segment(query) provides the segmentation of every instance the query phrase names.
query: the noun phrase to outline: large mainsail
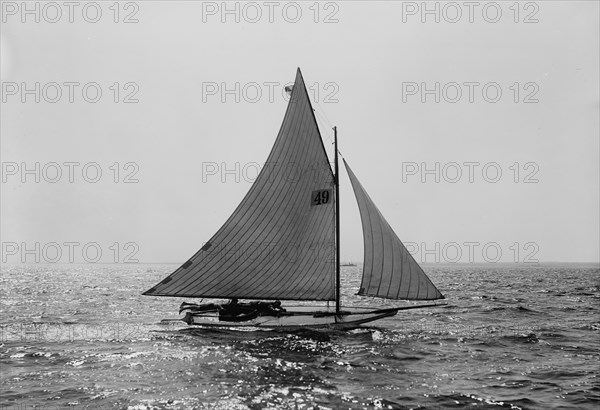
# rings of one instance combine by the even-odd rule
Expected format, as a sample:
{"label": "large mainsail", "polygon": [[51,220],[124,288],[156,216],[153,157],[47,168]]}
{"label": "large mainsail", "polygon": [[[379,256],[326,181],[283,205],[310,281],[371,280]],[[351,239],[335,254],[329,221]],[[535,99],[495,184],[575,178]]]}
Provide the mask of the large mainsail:
{"label": "large mainsail", "polygon": [[372,296],[393,299],[424,300],[442,299],[444,297],[434,285],[408,251],[373,202],[344,159],[345,166],[351,181],[358,204],[361,217],[364,240],[364,254],[363,275],[359,295]]}
{"label": "large mainsail", "polygon": [[265,165],[247,194],[235,211],[214,236],[192,257],[168,277],[144,293],[145,295],[226,298],[311,300],[335,300],[335,272],[334,213],[333,198],[334,180],[301,73],[298,69],[287,110],[277,138]]}

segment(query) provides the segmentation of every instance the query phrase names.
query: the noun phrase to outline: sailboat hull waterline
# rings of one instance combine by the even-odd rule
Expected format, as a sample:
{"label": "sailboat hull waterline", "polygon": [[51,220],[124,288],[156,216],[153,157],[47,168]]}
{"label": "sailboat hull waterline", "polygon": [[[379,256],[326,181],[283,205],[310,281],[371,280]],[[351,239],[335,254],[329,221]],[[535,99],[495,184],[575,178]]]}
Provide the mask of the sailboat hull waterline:
{"label": "sailboat hull waterline", "polygon": [[[331,166],[300,69],[298,68],[281,128],[265,164],[275,165],[262,168],[246,196],[224,224],[194,255],[171,274],[142,294],[150,296],[181,297],[209,299],[231,299],[229,304],[197,304],[184,302],[180,308],[184,322],[190,325],[217,327],[245,327],[286,329],[311,328],[349,329],[380,319],[396,315],[401,310],[437,306],[433,304],[374,309],[342,306],[340,270],[340,213],[337,130],[334,126],[334,171]],[[364,245],[363,279],[356,295],[396,300],[432,301],[444,298],[407,250],[344,160],[361,215]],[[279,300],[335,302],[335,309],[312,306],[281,306]],[[263,300],[259,302],[236,303],[238,299]]]}
{"label": "sailboat hull waterline", "polygon": [[[278,330],[293,330],[302,328],[347,330],[356,328],[363,324],[375,321],[384,318],[394,316],[401,310],[405,310],[429,307],[439,307],[444,305],[436,304],[418,305],[381,309],[375,309],[364,307],[344,307],[340,314],[336,314],[335,310],[327,307],[319,308],[312,306],[289,306],[286,311],[273,315],[252,314],[224,320],[221,314],[223,308],[219,305],[196,305],[183,303],[189,307],[185,310],[185,315],[181,320],[190,325],[213,327],[226,327],[263,328]],[[194,311],[194,307],[198,308],[202,311]]]}
{"label": "sailboat hull waterline", "polygon": [[281,330],[292,330],[301,328],[322,329],[341,329],[346,330],[355,328],[365,323],[396,315],[398,308],[375,310],[364,308],[344,308],[340,315],[336,315],[335,310],[315,310],[315,307],[307,306],[289,306],[284,313],[276,316],[266,315],[251,316],[245,320],[239,321],[222,320],[218,310],[214,310],[195,313],[187,312],[182,320],[189,325],[193,325],[213,327],[229,327],[262,328]]}

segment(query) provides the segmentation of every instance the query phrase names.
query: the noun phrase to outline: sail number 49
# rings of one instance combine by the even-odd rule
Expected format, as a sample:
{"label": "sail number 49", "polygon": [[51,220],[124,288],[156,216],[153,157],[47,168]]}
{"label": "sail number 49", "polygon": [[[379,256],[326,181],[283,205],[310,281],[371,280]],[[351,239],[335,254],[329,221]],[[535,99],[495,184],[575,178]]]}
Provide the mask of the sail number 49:
{"label": "sail number 49", "polygon": [[314,206],[327,204],[331,202],[331,189],[327,189],[325,190],[321,190],[313,191],[311,195],[311,206]]}

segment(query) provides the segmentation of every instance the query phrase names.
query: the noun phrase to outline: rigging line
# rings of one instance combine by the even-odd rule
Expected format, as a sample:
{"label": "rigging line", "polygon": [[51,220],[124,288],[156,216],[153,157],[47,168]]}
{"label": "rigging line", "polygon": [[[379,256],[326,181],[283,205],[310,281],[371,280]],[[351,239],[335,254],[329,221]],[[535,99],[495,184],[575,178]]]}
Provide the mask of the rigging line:
{"label": "rigging line", "polygon": [[326,133],[329,140],[329,142],[333,143],[333,134],[331,130],[332,130],[334,126],[330,123],[326,119],[323,115],[323,114],[318,111],[314,111],[318,116],[320,120],[321,124],[327,131]]}
{"label": "rigging line", "polygon": [[323,115],[325,119],[329,124],[330,128],[334,127],[333,126],[333,125],[329,119],[327,115],[325,110],[324,109],[318,101],[316,101],[317,106],[319,107],[322,112]]}
{"label": "rigging line", "polygon": [[[326,123],[327,127],[325,127],[326,132],[322,132],[322,136],[325,133],[329,141],[333,146],[334,142],[332,137],[333,135],[332,130],[334,126],[329,119],[324,109],[321,104],[316,100],[313,105],[313,112],[322,120]],[[345,159],[340,150],[338,146],[338,154],[341,158]],[[315,109],[316,106],[320,110]]]}
{"label": "rigging line", "polygon": [[[325,111],[321,105],[318,101],[315,101],[313,105],[314,112],[321,117],[326,124],[328,130],[328,138],[329,136],[331,142],[334,142],[331,138],[332,135],[330,130],[332,129],[334,125],[332,123],[329,119]],[[315,109],[316,106],[319,110]]]}
{"label": "rigging line", "polygon": [[319,110],[319,111],[325,120],[329,125],[330,126],[332,126],[332,122],[331,122],[321,104],[317,101],[316,100],[314,106],[318,108]]}
{"label": "rigging line", "polygon": [[[334,142],[332,138],[332,132],[333,126],[330,127],[325,127],[324,129],[324,133],[322,130],[322,135],[326,135],[329,140],[329,141],[333,146]],[[324,120],[331,124],[321,113],[315,110],[314,109],[315,114],[320,118],[318,119]],[[338,154],[341,155],[341,152],[338,148]]]}
{"label": "rigging line", "polygon": [[[325,134],[327,134],[327,136],[330,142],[333,143],[332,135],[331,130],[333,127],[326,124],[325,125],[324,130],[326,130]],[[314,110],[315,113],[319,118],[321,120],[324,122],[326,121],[328,122],[324,116],[318,111]]]}

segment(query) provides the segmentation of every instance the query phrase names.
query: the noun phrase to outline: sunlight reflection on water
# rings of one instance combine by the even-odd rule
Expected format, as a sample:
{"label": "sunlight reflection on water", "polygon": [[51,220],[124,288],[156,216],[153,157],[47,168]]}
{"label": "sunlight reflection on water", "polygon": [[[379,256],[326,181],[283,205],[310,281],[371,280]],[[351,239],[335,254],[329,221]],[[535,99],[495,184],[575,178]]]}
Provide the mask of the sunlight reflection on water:
{"label": "sunlight reflection on water", "polygon": [[[141,297],[140,292],[170,272],[170,265],[51,265],[37,266],[3,267],[1,292],[2,320],[2,407],[39,406],[107,408],[298,408],[429,407],[473,406],[542,407],[559,404],[583,408],[600,399],[597,366],[600,355],[597,339],[600,329],[598,318],[600,291],[597,267],[491,266],[437,266],[424,269],[446,295],[450,305],[439,308],[405,311],[367,327],[350,331],[306,331],[290,333],[199,329],[189,329],[181,322],[161,322],[164,318],[175,318],[181,299]],[[381,299],[355,297],[360,280],[360,267],[344,267],[345,305],[381,307],[387,303]]]}

